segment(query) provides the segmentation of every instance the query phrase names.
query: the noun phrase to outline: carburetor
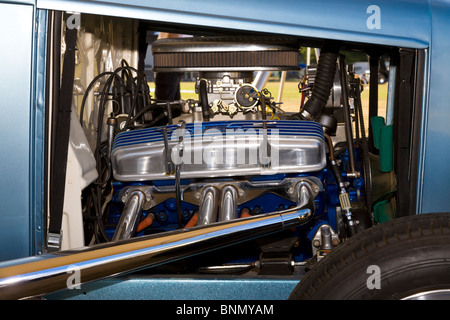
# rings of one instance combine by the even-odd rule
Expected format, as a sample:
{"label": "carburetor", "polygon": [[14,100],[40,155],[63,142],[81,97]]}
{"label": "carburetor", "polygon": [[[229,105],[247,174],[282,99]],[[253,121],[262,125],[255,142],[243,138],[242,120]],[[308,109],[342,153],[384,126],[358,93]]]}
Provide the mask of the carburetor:
{"label": "carburetor", "polygon": [[213,114],[227,114],[231,117],[241,110],[245,113],[250,111],[255,112],[256,106],[258,102],[258,90],[251,84],[253,80],[253,72],[200,72],[196,84],[195,89],[196,93],[200,94],[200,84],[202,80],[206,82],[207,99],[209,103],[210,109]]}
{"label": "carburetor", "polygon": [[199,104],[195,111],[201,107],[202,121],[209,121],[211,116],[223,114],[227,117],[236,115],[239,111],[249,116],[258,112],[259,92],[252,84],[254,71],[276,71],[299,70],[299,42],[290,38],[258,37],[199,37],[172,39],[163,39],[155,41],[152,46],[154,62],[153,72],[198,72],[198,76],[195,89],[199,96]]}

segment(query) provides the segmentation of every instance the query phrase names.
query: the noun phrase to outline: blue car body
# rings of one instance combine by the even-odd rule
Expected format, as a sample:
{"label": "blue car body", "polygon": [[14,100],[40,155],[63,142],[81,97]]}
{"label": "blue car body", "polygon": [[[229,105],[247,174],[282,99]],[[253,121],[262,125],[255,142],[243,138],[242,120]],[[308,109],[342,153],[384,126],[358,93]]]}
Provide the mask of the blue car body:
{"label": "blue car body", "polygon": [[[277,34],[309,39],[334,39],[352,43],[418,49],[423,53],[422,96],[418,103],[421,116],[415,126],[418,131],[416,177],[415,214],[449,212],[448,192],[450,177],[448,162],[450,158],[449,91],[450,69],[449,58],[450,2],[439,0],[422,1],[418,0],[362,1],[296,1],[292,0],[272,1],[188,1],[184,0],[162,1],[133,0],[125,2],[114,0],[105,1],[49,0],[23,1],[0,1],[0,40],[3,44],[0,53],[2,69],[0,80],[0,106],[4,119],[0,129],[0,204],[0,260],[4,261],[42,254],[45,246],[45,186],[44,182],[46,118],[46,72],[48,40],[47,23],[52,10],[145,20],[153,22],[227,29],[227,30]],[[159,299],[183,298],[195,291],[198,299],[286,299],[299,280],[295,277],[256,279],[241,279],[226,277],[191,279],[183,277],[138,277],[127,275],[86,285],[85,295],[69,290],[53,298],[142,298]],[[379,21],[373,25],[374,14]]]}

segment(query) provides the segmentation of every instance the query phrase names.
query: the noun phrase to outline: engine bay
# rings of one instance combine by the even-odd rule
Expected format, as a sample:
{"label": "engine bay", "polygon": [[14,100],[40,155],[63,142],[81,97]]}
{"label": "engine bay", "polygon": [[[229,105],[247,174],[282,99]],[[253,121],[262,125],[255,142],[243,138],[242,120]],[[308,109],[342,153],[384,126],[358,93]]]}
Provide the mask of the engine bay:
{"label": "engine bay", "polygon": [[[376,223],[372,211],[372,170],[366,119],[361,101],[363,82],[354,72],[352,64],[347,64],[342,45],[332,40],[320,41],[317,49],[320,54],[317,65],[300,66],[300,51],[303,46],[302,39],[272,35],[196,35],[183,37],[156,39],[158,32],[126,19],[109,21],[86,15],[77,38],[75,85],[68,159],[80,162],[75,172],[69,160],[66,177],[63,229],[63,240],[59,239],[60,248],[66,249],[158,235],[177,230],[191,231],[206,226],[223,225],[231,221],[249,221],[253,218],[307,209],[313,213],[301,225],[293,227],[285,226],[282,231],[212,252],[206,248],[204,254],[159,267],[157,272],[230,274],[252,272],[262,275],[294,274],[298,266],[304,267],[315,263],[348,238]],[[305,72],[298,85],[300,104],[295,112],[284,111],[283,106],[266,87],[267,79],[271,72],[301,71]],[[195,74],[195,99],[181,100],[179,89],[180,77],[186,73]],[[66,203],[73,194],[68,183],[72,175],[81,176],[80,203],[74,206]],[[143,67],[143,58],[150,53],[153,57],[154,79],[149,79]],[[142,44],[151,44],[151,53]],[[153,92],[149,86],[153,81],[156,88]],[[115,27],[123,31],[117,36]]]}

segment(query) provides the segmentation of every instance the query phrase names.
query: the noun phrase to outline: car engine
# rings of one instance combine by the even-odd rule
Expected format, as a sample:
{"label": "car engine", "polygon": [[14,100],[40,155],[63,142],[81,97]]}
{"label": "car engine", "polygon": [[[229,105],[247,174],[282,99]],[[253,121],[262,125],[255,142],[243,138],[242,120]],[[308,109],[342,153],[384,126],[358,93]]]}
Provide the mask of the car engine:
{"label": "car engine", "polygon": [[[304,79],[298,86],[302,102],[297,112],[284,112],[280,102],[275,102],[271,94],[257,78],[272,71],[299,71],[299,43],[287,37],[215,37],[196,37],[158,40],[153,43],[154,71],[161,76],[169,75],[176,79],[182,72],[194,72],[198,74],[194,89],[199,99],[182,100],[151,96],[146,76],[122,61],[122,66],[114,71],[101,73],[91,83],[84,95],[82,109],[90,91],[96,90],[96,100],[99,107],[95,155],[98,178],[83,194],[83,210],[85,241],[90,244],[117,241],[181,229],[190,230],[194,228],[299,208],[310,207],[314,215],[300,226],[259,239],[198,257],[182,268],[191,272],[230,273],[256,270],[260,274],[292,274],[296,268],[319,260],[340,243],[371,224],[369,211],[370,173],[360,95],[363,86],[339,52],[339,45],[328,43],[323,44],[317,67],[307,69]],[[177,87],[176,80],[165,85]],[[107,111],[108,102],[114,107]]]}

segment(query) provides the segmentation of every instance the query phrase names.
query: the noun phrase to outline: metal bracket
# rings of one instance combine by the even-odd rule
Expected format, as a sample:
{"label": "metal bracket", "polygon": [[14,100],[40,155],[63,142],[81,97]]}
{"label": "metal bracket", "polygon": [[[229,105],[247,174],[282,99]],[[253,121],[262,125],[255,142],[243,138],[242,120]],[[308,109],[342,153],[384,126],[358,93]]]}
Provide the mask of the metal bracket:
{"label": "metal bracket", "polygon": [[169,175],[170,175],[174,174],[174,165],[172,161],[171,160],[171,153],[169,148],[169,144],[167,130],[165,126],[162,130],[163,134],[164,142],[164,151],[166,167],[166,174]]}
{"label": "metal bracket", "polygon": [[48,252],[53,252],[58,251],[61,249],[62,239],[62,231],[61,229],[60,233],[48,233],[47,238],[47,244]]}
{"label": "metal bracket", "polygon": [[152,198],[153,200],[152,193],[152,187],[150,186],[128,186],[130,187],[123,188],[120,193],[119,196],[123,203],[126,203],[129,197],[129,196],[133,191],[138,190],[142,192],[145,196],[145,200],[143,206],[144,210],[148,210],[151,206]]}
{"label": "metal bracket", "polygon": [[339,235],[335,232],[331,226],[327,224],[322,224],[317,230],[312,240],[312,245],[313,255],[317,255],[317,260],[319,261],[335,247],[340,243]]}

